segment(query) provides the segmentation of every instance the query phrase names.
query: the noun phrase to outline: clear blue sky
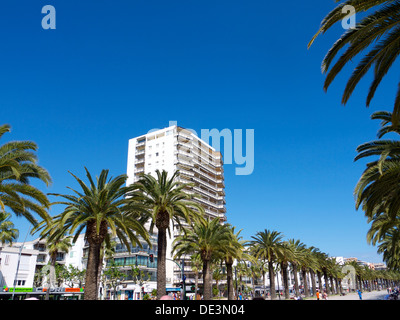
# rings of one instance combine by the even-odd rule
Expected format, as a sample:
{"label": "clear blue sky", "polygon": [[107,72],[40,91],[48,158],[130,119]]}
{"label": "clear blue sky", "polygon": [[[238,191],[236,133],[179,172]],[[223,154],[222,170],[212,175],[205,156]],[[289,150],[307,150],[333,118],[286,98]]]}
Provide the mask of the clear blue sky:
{"label": "clear blue sky", "polygon": [[[309,246],[315,246],[332,256],[355,256],[364,260],[379,262],[375,247],[366,244],[367,225],[363,213],[355,211],[353,190],[366,162],[353,162],[357,145],[375,138],[379,123],[370,120],[371,112],[378,110],[391,110],[397,79],[390,72],[369,109],[364,106],[369,77],[363,81],[345,108],[340,103],[342,90],[351,69],[345,68],[326,94],[322,89],[324,78],[320,70],[321,59],[343,30],[339,25],[317,40],[309,51],[307,45],[323,18],[335,5],[333,0],[287,1],[284,6],[278,1],[219,0],[215,1],[129,1],[89,1],[7,1],[0,13],[1,46],[0,75],[0,123],[10,123],[13,131],[1,140],[32,140],[38,143],[40,164],[48,169],[54,182],[48,189],[42,184],[36,185],[45,192],[68,193],[67,186],[77,187],[68,170],[83,178],[85,165],[94,175],[107,167],[114,176],[126,172],[128,140],[152,129],[165,127],[174,119],[180,126],[195,129],[255,129],[255,171],[249,176],[235,176],[235,164],[225,166],[227,212],[228,222],[243,230],[242,234],[247,240],[258,231],[269,229],[280,231],[288,238],[299,239]],[[56,30],[43,30],[41,8],[48,3],[56,8]],[[12,220],[21,231],[20,240],[26,235],[27,223],[21,218]]]}

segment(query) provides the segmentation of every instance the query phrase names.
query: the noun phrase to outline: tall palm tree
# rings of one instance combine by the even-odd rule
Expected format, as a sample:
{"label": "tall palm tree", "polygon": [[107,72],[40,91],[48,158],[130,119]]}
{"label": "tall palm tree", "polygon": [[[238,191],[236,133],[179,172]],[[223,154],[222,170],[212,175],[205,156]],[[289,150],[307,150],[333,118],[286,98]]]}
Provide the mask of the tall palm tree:
{"label": "tall palm tree", "polygon": [[[361,58],[357,65],[354,69],[346,85],[342,99],[343,105],[347,102],[357,85],[369,70],[374,66],[374,71],[373,80],[370,86],[366,102],[368,107],[379,85],[396,60],[400,52],[400,45],[398,39],[400,35],[400,4],[398,1],[384,0],[348,0],[342,2],[334,9],[322,20],[320,28],[309,43],[309,47],[318,35],[325,32],[337,23],[342,21],[347,13],[345,6],[351,5],[357,13],[370,11],[356,26],[345,31],[340,38],[335,42],[326,55],[322,63],[322,71],[327,74],[324,86],[325,91],[342,69],[358,56]],[[393,110],[393,121],[398,124],[400,117],[400,85],[395,100]],[[345,49],[334,64],[329,72],[328,71],[336,57],[342,49]],[[364,54],[364,50],[370,50]]]}
{"label": "tall palm tree", "polygon": [[[11,141],[0,146],[0,211],[4,211],[7,206],[17,217],[24,216],[31,224],[36,225],[37,221],[34,215],[37,214],[42,218],[46,218],[49,205],[49,201],[46,195],[38,189],[30,184],[32,178],[37,179],[43,182],[48,186],[51,182],[51,178],[48,172],[38,164],[38,160],[35,152],[39,148],[34,142],[28,141]],[[0,138],[12,128],[8,125],[0,125]]]}
{"label": "tall palm tree", "polygon": [[289,299],[290,298],[289,293],[289,286],[288,269],[290,262],[294,260],[295,258],[294,251],[293,253],[293,248],[288,241],[283,241],[285,242],[282,242],[280,250],[278,250],[278,261],[280,264],[281,271],[282,275],[282,279],[285,293],[285,299]]}
{"label": "tall palm tree", "polygon": [[[378,159],[368,163],[356,186],[354,193],[356,198],[356,209],[362,208],[371,225],[367,235],[367,241],[375,245],[392,237],[398,231],[400,215],[400,205],[398,199],[400,195],[400,188],[398,182],[398,178],[400,174],[400,140],[378,140],[362,144],[357,148],[358,154],[355,160],[378,155]],[[381,120],[381,126],[378,132],[378,138],[382,138],[385,134],[389,133],[400,134],[400,126],[392,121],[392,116],[390,112],[380,111],[373,114],[371,118]],[[379,247],[379,252],[384,252],[384,262],[390,261],[390,266],[395,266],[396,256],[390,256],[396,254],[396,249],[397,244],[389,250],[382,249],[387,245],[385,244]]]}
{"label": "tall palm tree", "polygon": [[[307,267],[310,275],[311,281],[312,291],[312,295],[315,295],[317,290],[316,287],[316,276],[318,273],[319,267],[318,260],[316,254],[319,250],[317,248],[310,246],[312,247],[305,247],[304,250],[304,256],[302,260]],[[321,278],[320,276],[319,279]]]}
{"label": "tall palm tree", "polygon": [[145,216],[150,222],[150,232],[153,232],[154,225],[157,229],[158,235],[157,270],[157,300],[166,294],[166,261],[167,239],[167,231],[170,232],[170,225],[171,221],[176,223],[181,229],[183,222],[190,224],[193,220],[197,219],[203,215],[204,210],[199,204],[194,201],[195,196],[184,191],[190,184],[179,183],[176,179],[180,173],[177,171],[168,179],[168,174],[164,169],[162,172],[156,170],[157,177],[147,174],[142,176],[140,180],[129,187],[129,191],[127,195],[127,200],[135,207],[140,206],[145,212]]}
{"label": "tall palm tree", "polygon": [[244,244],[245,246],[246,241],[242,240],[240,235],[241,229],[235,234],[235,227],[228,224],[223,225],[230,231],[231,241],[230,239],[229,245],[231,249],[226,251],[224,257],[227,273],[227,280],[228,300],[234,300],[233,288],[234,290],[233,281],[233,266],[234,260],[240,261],[243,260],[252,261],[252,257],[245,250]]}
{"label": "tall palm tree", "polygon": [[[400,189],[397,183],[397,178],[400,173],[400,141],[396,140],[378,140],[365,143],[357,147],[358,154],[354,161],[364,158],[378,155],[378,159],[368,163],[356,186],[354,193],[356,198],[356,208],[362,207],[365,213],[368,218],[374,218],[382,214],[386,214],[394,220],[400,211],[400,206],[396,200],[400,193]],[[392,124],[388,119],[392,113],[384,112],[377,112],[372,115],[372,119],[382,119],[381,126],[377,137],[381,137],[385,134],[391,132],[399,134],[398,126]]]}
{"label": "tall palm tree", "polygon": [[[124,197],[128,189],[124,185],[126,181],[126,175],[120,175],[114,178],[108,178],[109,170],[102,170],[95,182],[89,172],[85,167],[86,175],[90,185],[86,185],[80,178],[71,173],[81,187],[81,192],[71,189],[75,195],[51,194],[56,196],[63,197],[66,201],[55,202],[55,204],[62,204],[66,206],[63,212],[57,216],[57,223],[63,226],[61,232],[68,230],[70,234],[75,234],[73,241],[75,242],[80,233],[85,229],[85,237],[89,244],[89,249],[86,276],[84,300],[97,300],[98,274],[102,244],[105,242],[109,245],[112,238],[116,236],[130,249],[129,242],[133,245],[137,245],[142,246],[137,236],[139,235],[151,245],[149,240],[148,233],[136,214],[132,205],[128,208],[126,199]],[[49,237],[50,241],[57,236],[56,232]]]}
{"label": "tall palm tree", "polygon": [[230,229],[223,226],[218,218],[210,219],[199,219],[195,221],[193,227],[186,229],[185,233],[177,237],[176,238],[173,243],[173,252],[175,252],[175,258],[178,258],[186,254],[199,254],[203,263],[203,294],[204,300],[212,300],[212,284],[210,274],[210,264],[216,257],[220,258],[226,255],[225,254],[226,250],[231,250],[230,244],[231,236]]}
{"label": "tall palm tree", "polygon": [[274,267],[274,263],[276,263],[281,251],[283,234],[279,232],[265,229],[264,231],[258,232],[257,231],[256,235],[251,237],[252,240],[249,241],[249,245],[256,259],[261,259],[268,262],[268,264],[270,283],[271,299],[274,300],[276,299],[275,274]]}
{"label": "tall palm tree", "polygon": [[295,295],[297,296],[300,294],[299,289],[298,275],[299,267],[301,264],[305,259],[306,252],[305,251],[305,246],[300,240],[289,239],[288,244],[291,248],[291,252],[292,254],[290,264],[291,264],[294,277],[294,285]]}
{"label": "tall palm tree", "polygon": [[0,243],[3,245],[7,243],[12,244],[12,242],[18,238],[19,233],[18,229],[14,228],[14,225],[12,221],[10,221],[11,214],[4,212],[0,211]]}

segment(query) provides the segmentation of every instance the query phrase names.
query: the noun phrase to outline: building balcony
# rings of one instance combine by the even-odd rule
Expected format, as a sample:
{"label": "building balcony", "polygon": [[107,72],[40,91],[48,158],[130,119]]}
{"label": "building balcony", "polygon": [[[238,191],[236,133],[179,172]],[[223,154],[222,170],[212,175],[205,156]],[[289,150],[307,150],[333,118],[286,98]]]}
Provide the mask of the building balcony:
{"label": "building balcony", "polygon": [[144,172],[144,166],[136,166],[135,169],[135,173],[139,173]]}
{"label": "building balcony", "polygon": [[203,194],[214,199],[218,200],[225,201],[225,200],[224,196],[218,195],[218,193],[211,193],[207,190],[205,190],[197,186],[194,186],[193,189],[199,193]]}
{"label": "building balcony", "polygon": [[210,161],[210,155],[204,152],[199,152],[195,147],[192,151],[192,153],[195,157],[198,161],[199,162],[200,162],[196,157],[200,157],[202,160],[201,164],[206,164],[208,165],[214,170],[221,167],[221,163],[213,158]]}
{"label": "building balcony", "polygon": [[136,141],[136,147],[140,147],[145,146],[146,142],[145,138],[141,139]]}
{"label": "building balcony", "polygon": [[207,182],[203,180],[196,176],[193,176],[193,180],[196,182],[206,186],[217,192],[221,192],[225,191],[222,189],[224,188],[218,187]]}

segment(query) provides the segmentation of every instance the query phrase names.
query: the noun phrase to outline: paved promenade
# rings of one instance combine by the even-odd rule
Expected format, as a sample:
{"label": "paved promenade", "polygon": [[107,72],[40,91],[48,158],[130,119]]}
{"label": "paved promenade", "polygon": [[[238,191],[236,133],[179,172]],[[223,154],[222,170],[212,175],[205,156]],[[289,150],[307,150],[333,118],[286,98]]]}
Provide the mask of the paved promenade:
{"label": "paved promenade", "polygon": [[[362,297],[363,300],[384,300],[385,298],[388,294],[386,290],[380,290],[382,291],[363,292]],[[357,293],[349,293],[344,296],[336,295],[328,296],[328,300],[359,300],[359,297]],[[313,297],[308,299],[306,300],[317,300],[315,299],[317,298]]]}

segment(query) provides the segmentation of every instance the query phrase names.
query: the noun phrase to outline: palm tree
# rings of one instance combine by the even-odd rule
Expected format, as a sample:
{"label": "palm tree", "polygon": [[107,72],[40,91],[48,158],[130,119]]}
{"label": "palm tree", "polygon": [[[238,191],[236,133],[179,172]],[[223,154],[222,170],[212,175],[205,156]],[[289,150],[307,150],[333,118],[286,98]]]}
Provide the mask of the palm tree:
{"label": "palm tree", "polygon": [[219,287],[219,283],[224,277],[225,276],[223,272],[222,273],[222,268],[218,267],[220,266],[216,266],[213,268],[212,266],[212,279],[215,280],[216,284],[216,288],[218,293],[218,297],[220,300],[221,295],[221,291]]}
{"label": "palm tree", "polygon": [[276,251],[278,252],[278,261],[280,265],[282,276],[283,285],[285,290],[285,299],[289,299],[290,298],[289,293],[288,271],[289,263],[295,259],[293,248],[288,241],[283,241],[285,242],[282,242],[280,250]]}
{"label": "palm tree", "polygon": [[[379,85],[397,58],[400,51],[400,45],[398,41],[400,34],[399,21],[400,23],[400,4],[398,1],[382,0],[348,0],[342,2],[325,17],[322,22],[320,28],[309,43],[309,48],[318,35],[325,32],[337,23],[342,21],[346,14],[342,10],[348,9],[344,6],[352,6],[356,13],[364,12],[370,9],[370,14],[366,15],[356,26],[345,31],[329,50],[322,62],[322,71],[327,74],[323,89],[327,90],[329,86],[343,68],[357,56],[362,56],[361,51],[370,50],[364,54],[355,68],[346,85],[342,99],[343,105],[347,102],[359,82],[370,69],[374,65],[374,77],[370,87],[366,101],[368,107]],[[395,100],[393,110],[393,121],[398,124],[400,117],[400,85]],[[328,71],[333,61],[340,51],[346,48],[334,64],[330,71]]]}
{"label": "palm tree", "polygon": [[257,232],[256,235],[251,237],[253,240],[249,241],[249,243],[251,250],[254,255],[256,259],[261,259],[268,262],[269,275],[270,279],[270,283],[271,299],[275,301],[276,297],[275,278],[274,263],[276,263],[281,251],[283,234],[276,231],[271,231],[266,229],[261,232]]}
{"label": "palm tree", "polygon": [[[365,213],[368,218],[375,218],[381,214],[386,214],[393,219],[397,216],[400,211],[400,206],[396,200],[400,193],[400,189],[397,183],[397,178],[400,172],[400,141],[394,140],[378,140],[365,143],[357,147],[358,154],[354,161],[371,156],[379,156],[379,159],[368,163],[356,186],[354,193],[356,198],[356,208],[362,207]],[[387,118],[392,114],[385,112],[379,112],[372,115],[372,119],[382,119],[381,128],[378,132],[378,137],[382,137],[385,133],[393,132],[399,134],[398,127],[394,126]]]}
{"label": "palm tree", "polygon": [[[308,270],[310,274],[312,289],[312,295],[315,295],[317,290],[316,287],[316,274],[318,274],[319,267],[318,262],[318,260],[316,254],[319,250],[317,248],[313,247],[305,247],[304,250],[304,256],[302,260],[304,264],[308,267]],[[319,279],[321,278],[320,276]]]}
{"label": "palm tree", "polygon": [[211,220],[207,219],[199,219],[195,221],[193,227],[185,230],[185,233],[177,237],[176,238],[173,243],[173,252],[175,252],[175,258],[178,258],[185,254],[199,254],[203,263],[203,294],[204,300],[212,300],[212,286],[210,274],[210,265],[213,259],[225,256],[226,250],[231,250],[230,243],[231,237],[231,233],[229,229],[220,224],[220,221],[217,217]]}
{"label": "palm tree", "polygon": [[362,271],[360,265],[357,263],[358,262],[353,260],[351,261],[346,262],[346,265],[349,265],[353,267],[355,272],[355,289],[358,290],[358,289],[362,290],[361,281],[361,275]]}
{"label": "palm tree", "polygon": [[237,285],[236,288],[237,293],[239,293],[239,291],[243,291],[242,289],[243,281],[242,281],[244,276],[245,278],[248,274],[248,268],[247,264],[243,261],[237,263],[235,271],[236,275],[239,279],[239,283],[238,284],[236,280]]}
{"label": "palm tree", "polygon": [[252,292],[254,298],[255,296],[255,289],[256,283],[261,276],[262,262],[260,261],[256,261],[252,263],[251,263],[249,267],[248,268],[250,278],[251,276],[252,282]]}
{"label": "palm tree", "polygon": [[[368,163],[356,186],[354,193],[356,198],[356,209],[362,208],[371,226],[367,234],[367,241],[375,245],[384,241],[396,234],[399,224],[400,214],[400,205],[398,201],[400,193],[400,188],[398,182],[398,178],[400,174],[400,141],[396,140],[379,140],[365,143],[356,149],[359,153],[355,159],[356,160],[372,156],[380,156],[377,160]],[[378,138],[382,137],[386,134],[391,132],[396,134],[400,134],[400,129],[399,125],[392,122],[392,113],[381,111],[373,114],[371,118],[381,120],[381,126],[378,132]],[[386,243],[379,247],[378,251],[384,254],[384,262],[390,261],[390,265],[394,267],[397,259],[396,254],[397,243],[387,251],[386,247]]]}
{"label": "palm tree", "polygon": [[19,233],[18,229],[14,229],[14,224],[10,220],[11,214],[4,212],[0,211],[0,243],[3,245],[7,243],[12,244],[12,242],[18,238]]}
{"label": "palm tree", "polygon": [[240,235],[241,229],[235,234],[235,227],[227,224],[223,226],[225,226],[230,231],[231,239],[229,243],[230,250],[226,250],[225,254],[224,259],[226,265],[227,275],[227,282],[228,300],[234,300],[233,288],[233,269],[232,267],[235,259],[239,261],[244,260],[250,261],[252,259],[250,255],[246,253],[244,248],[245,242]]}
{"label": "palm tree", "polygon": [[305,259],[305,246],[300,240],[288,239],[288,244],[291,248],[291,252],[292,254],[290,264],[291,264],[294,277],[294,283],[295,295],[298,296],[300,292],[299,291],[299,287],[298,276],[297,276],[299,269],[298,269],[301,264]]}
{"label": "palm tree", "polygon": [[166,259],[167,237],[167,231],[170,232],[170,224],[171,220],[176,223],[182,229],[182,221],[190,224],[193,220],[197,219],[203,215],[204,209],[197,203],[193,200],[195,196],[183,190],[191,185],[182,183],[176,181],[179,171],[175,172],[169,180],[168,173],[164,170],[161,172],[156,169],[157,179],[149,174],[143,175],[140,180],[131,186],[127,195],[128,201],[136,208],[140,206],[145,212],[146,216],[150,221],[150,232],[153,232],[154,225],[158,231],[157,273],[157,300],[166,294]]}
{"label": "palm tree", "polygon": [[[49,205],[49,201],[46,195],[38,189],[30,184],[32,178],[37,179],[43,182],[48,186],[51,182],[50,174],[42,167],[38,165],[37,157],[34,152],[38,149],[37,145],[33,142],[29,141],[11,141],[0,146],[0,211],[5,211],[6,206],[18,217],[22,216],[35,226],[37,222],[33,214],[37,214],[42,218],[46,218]],[[5,133],[10,132],[10,125],[2,125],[0,128],[0,139]]]}
{"label": "palm tree", "polygon": [[[75,242],[80,233],[85,229],[85,237],[89,244],[89,249],[86,275],[84,300],[96,300],[99,276],[98,273],[102,246],[104,242],[110,247],[110,242],[112,238],[116,236],[130,249],[129,241],[134,245],[141,245],[137,235],[139,235],[151,245],[147,232],[137,216],[131,203],[128,209],[127,200],[123,198],[128,189],[123,186],[126,181],[126,175],[121,175],[114,178],[108,178],[108,170],[102,170],[95,182],[87,169],[85,168],[87,179],[90,181],[88,186],[79,178],[71,173],[82,189],[83,193],[71,189],[76,195],[70,195],[52,194],[67,199],[53,204],[62,204],[66,206],[63,212],[57,216],[57,223],[63,226],[62,232],[69,230],[69,234],[75,234],[73,241]],[[51,241],[58,233],[54,233],[49,239]]]}

